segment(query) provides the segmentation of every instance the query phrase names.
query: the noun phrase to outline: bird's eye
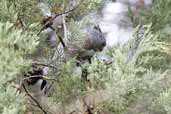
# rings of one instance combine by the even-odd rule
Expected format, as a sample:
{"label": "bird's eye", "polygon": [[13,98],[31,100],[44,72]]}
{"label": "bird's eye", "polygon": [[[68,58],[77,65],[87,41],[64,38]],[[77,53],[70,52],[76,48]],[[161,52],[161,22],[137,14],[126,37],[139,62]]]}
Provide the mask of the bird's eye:
{"label": "bird's eye", "polygon": [[104,48],[106,46],[106,42],[103,42],[102,45]]}
{"label": "bird's eye", "polygon": [[94,26],[94,29],[98,30],[98,26]]}

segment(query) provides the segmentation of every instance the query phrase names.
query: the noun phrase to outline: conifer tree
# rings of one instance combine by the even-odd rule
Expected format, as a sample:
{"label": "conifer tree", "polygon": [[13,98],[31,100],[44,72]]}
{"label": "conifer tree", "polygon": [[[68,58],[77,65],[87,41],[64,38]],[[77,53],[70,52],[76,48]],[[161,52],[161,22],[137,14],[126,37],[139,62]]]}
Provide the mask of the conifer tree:
{"label": "conifer tree", "polygon": [[[85,112],[84,108],[86,107],[86,112],[97,114],[103,112],[115,114],[166,114],[171,114],[171,104],[170,100],[171,96],[170,66],[171,61],[170,52],[170,16],[170,0],[163,1],[159,0],[154,1],[152,8],[142,12],[141,16],[137,20],[145,25],[141,26],[136,22],[137,26],[128,44],[122,46],[114,47],[110,49],[106,49],[103,53],[107,59],[100,59],[97,53],[92,59],[91,64],[89,63],[84,64],[80,67],[87,69],[88,82],[86,83],[80,79],[81,73],[75,70],[77,61],[75,55],[74,57],[70,57],[65,61],[61,60],[61,56],[62,56],[57,47],[48,47],[46,43],[47,36],[42,34],[38,34],[43,26],[48,27],[41,23],[45,18],[40,9],[39,3],[42,2],[48,5],[50,12],[54,15],[71,10],[74,6],[80,5],[76,9],[62,16],[62,26],[66,26],[65,30],[61,31],[55,31],[56,35],[60,35],[63,39],[67,46],[76,47],[80,49],[84,45],[85,35],[84,28],[95,23],[87,16],[89,12],[96,10],[103,5],[104,0],[23,0],[0,0],[0,72],[1,76],[0,81],[0,113],[5,114],[23,114],[27,111],[35,114],[34,110],[28,110],[27,108],[25,96],[29,93],[25,91],[18,93],[21,88],[17,82],[20,78],[22,83],[24,73],[33,70],[32,64],[34,60],[38,60],[39,65],[49,67],[48,76],[43,76],[43,79],[52,85],[53,89],[50,95],[34,106],[33,109],[39,109],[38,112],[46,114],[59,113],[69,113],[78,109]],[[78,98],[88,98],[90,95],[93,99],[95,104],[89,106],[86,100],[83,104],[86,106],[79,105],[83,102]],[[40,58],[34,58],[35,53],[39,52],[39,49],[44,51]],[[31,98],[34,104],[39,100]],[[140,31],[142,32],[140,36]]]}

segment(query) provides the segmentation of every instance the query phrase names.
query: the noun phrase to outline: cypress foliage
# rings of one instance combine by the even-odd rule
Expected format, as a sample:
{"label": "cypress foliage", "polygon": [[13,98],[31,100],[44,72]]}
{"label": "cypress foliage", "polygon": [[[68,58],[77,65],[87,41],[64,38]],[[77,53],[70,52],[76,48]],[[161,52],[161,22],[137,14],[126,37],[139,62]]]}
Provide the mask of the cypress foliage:
{"label": "cypress foliage", "polygon": [[[98,53],[93,57],[91,64],[87,63],[81,66],[87,69],[89,83],[87,84],[81,80],[81,73],[75,70],[76,64],[74,57],[65,62],[60,60],[59,53],[56,49],[48,48],[40,41],[44,41],[46,36],[36,36],[42,26],[41,23],[43,16],[37,6],[38,1],[32,0],[1,0],[0,3],[0,72],[1,76],[0,81],[0,113],[5,114],[23,114],[27,110],[23,93],[19,94],[16,92],[15,83],[23,73],[31,69],[32,55],[39,47],[43,47],[44,53],[48,56],[43,56],[39,61],[56,67],[49,70],[47,81],[49,79],[48,83],[55,79],[53,86],[54,88],[52,92],[53,94],[39,104],[49,112],[59,113],[54,111],[56,111],[60,103],[67,109],[68,104],[75,98],[83,96],[93,92],[104,90],[105,91],[104,95],[107,95],[108,99],[97,104],[96,105],[94,111],[95,114],[101,110],[108,113],[117,114],[171,114],[171,90],[170,71],[171,64],[170,35],[170,0],[163,2],[159,0],[154,1],[154,4],[151,9],[143,11],[138,19],[145,25],[139,27],[137,22],[137,26],[133,35],[127,45],[114,47],[103,52],[110,60],[112,60],[111,64],[107,64],[99,58]],[[80,7],[69,14],[66,21],[67,29],[67,45],[72,45],[81,48],[85,39],[84,28],[85,27],[92,24],[91,20],[87,17],[85,15],[94,10],[96,10],[102,6],[104,0],[84,0]],[[65,9],[69,9],[70,5],[68,0],[47,0],[47,5],[48,3],[53,14],[63,11]],[[51,110],[52,104],[56,108]],[[139,38],[140,30],[143,30],[140,36]],[[80,2],[79,0],[75,2]]]}

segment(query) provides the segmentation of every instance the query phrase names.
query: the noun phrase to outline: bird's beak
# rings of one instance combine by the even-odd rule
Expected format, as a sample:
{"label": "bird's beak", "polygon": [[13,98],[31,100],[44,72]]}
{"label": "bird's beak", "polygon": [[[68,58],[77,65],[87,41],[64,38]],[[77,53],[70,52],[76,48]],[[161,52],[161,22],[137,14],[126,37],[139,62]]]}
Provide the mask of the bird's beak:
{"label": "bird's beak", "polygon": [[95,50],[96,52],[100,52],[104,50],[103,49],[102,47],[100,48],[96,48]]}

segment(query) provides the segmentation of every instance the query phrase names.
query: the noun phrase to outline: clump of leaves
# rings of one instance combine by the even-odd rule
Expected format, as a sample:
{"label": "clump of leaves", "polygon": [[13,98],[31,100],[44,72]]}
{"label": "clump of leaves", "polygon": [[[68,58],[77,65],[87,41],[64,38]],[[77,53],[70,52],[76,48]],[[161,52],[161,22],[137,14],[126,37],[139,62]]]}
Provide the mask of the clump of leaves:
{"label": "clump of leaves", "polygon": [[[109,96],[108,94],[110,100],[105,103],[109,106],[108,111],[117,114],[123,114],[127,112],[130,113],[145,113],[150,111],[155,112],[156,107],[152,104],[158,100],[155,100],[159,97],[163,90],[168,88],[168,85],[162,84],[165,77],[163,73],[169,71],[169,64],[166,63],[162,64],[162,62],[166,59],[166,55],[169,53],[167,43],[161,42],[158,34],[154,34],[151,31],[151,25],[146,25],[141,41],[137,45],[136,41],[138,32],[136,31],[133,36],[128,45],[121,47],[117,47],[110,50],[110,52],[107,52],[108,56],[114,59],[113,63],[107,66],[101,61],[96,58],[93,59],[92,64],[88,66],[89,75],[90,79],[97,85],[100,81],[104,85],[105,89],[109,91]],[[129,51],[131,51],[134,50],[131,59],[128,56]],[[140,112],[143,110],[145,112]],[[164,109],[162,108],[160,111]],[[160,105],[161,106],[164,104]]]}
{"label": "clump of leaves", "polygon": [[83,46],[87,37],[86,34],[86,29],[88,29],[88,25],[89,26],[91,25],[92,27],[93,21],[92,23],[88,17],[84,17],[81,21],[77,21],[71,20],[68,25],[68,29],[67,34],[68,42],[67,42],[69,46],[72,46],[77,47],[81,49]]}
{"label": "clump of leaves", "polygon": [[81,79],[81,73],[80,73],[76,71],[76,66],[75,61],[76,60],[72,59],[70,60],[66,63],[62,64],[61,65],[56,74],[56,75],[53,76],[54,78],[58,80],[58,82],[54,85],[56,85],[55,87],[55,91],[52,97],[53,97],[54,101],[54,102],[58,102],[62,101],[64,102],[68,102],[77,96],[82,95],[83,95],[85,90],[85,86]]}
{"label": "clump of leaves", "polygon": [[8,22],[4,23],[0,22],[0,69],[1,78],[0,79],[0,113],[5,114],[23,114],[24,107],[23,102],[22,96],[20,95],[16,95],[16,92],[14,88],[12,88],[11,82],[13,82],[16,78],[17,80],[17,75],[23,71],[27,68],[28,68],[30,64],[30,60],[26,59],[27,54],[29,54],[33,52],[38,43],[36,40],[39,38],[37,36],[32,34],[32,33],[23,32],[20,30],[16,30],[12,24]]}
{"label": "clump of leaves", "polygon": [[[0,84],[4,84],[5,82],[10,80],[17,75],[20,71],[22,67],[27,66],[28,61],[25,61],[25,58],[27,54],[31,54],[34,50],[38,43],[36,40],[39,38],[37,36],[32,34],[33,33],[24,33],[20,30],[15,30],[13,26],[13,24],[9,23],[0,23],[0,45],[0,52],[1,54],[0,59],[1,64],[0,69],[1,74],[3,74],[1,78],[3,82]],[[12,60],[11,58],[12,56]]]}
{"label": "clump of leaves", "polygon": [[[152,31],[156,33],[161,33],[157,35],[161,36],[160,37],[160,40],[163,41],[168,42],[170,39],[170,35],[171,27],[170,23],[171,23],[170,19],[171,15],[171,11],[169,9],[171,5],[171,1],[169,0],[165,0],[165,2],[163,2],[159,0],[153,0],[153,4],[152,4],[151,8],[145,9],[141,11],[140,15],[137,20],[139,20],[137,21],[142,23],[140,24],[147,24],[152,23]],[[138,22],[136,25],[139,24]]]}

